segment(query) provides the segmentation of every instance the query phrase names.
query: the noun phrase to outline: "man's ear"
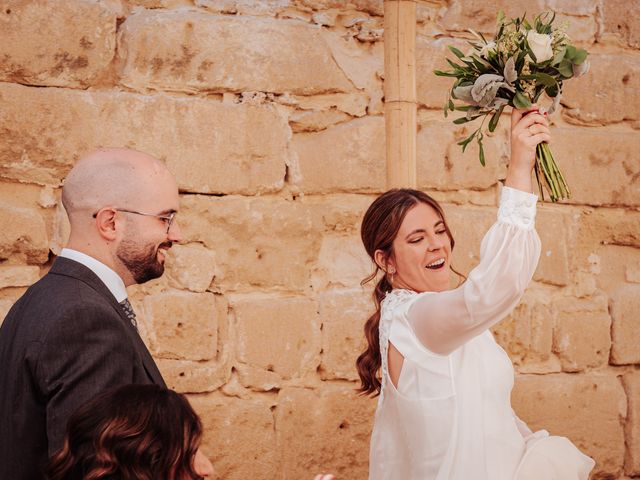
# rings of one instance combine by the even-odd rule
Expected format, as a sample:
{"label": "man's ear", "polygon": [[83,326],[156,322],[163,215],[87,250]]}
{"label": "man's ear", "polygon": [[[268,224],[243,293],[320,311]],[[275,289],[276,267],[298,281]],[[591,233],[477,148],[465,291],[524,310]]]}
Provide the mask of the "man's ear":
{"label": "man's ear", "polygon": [[98,231],[103,238],[110,241],[114,241],[117,237],[116,226],[116,219],[117,211],[111,208],[104,208],[99,210],[95,216],[95,224]]}

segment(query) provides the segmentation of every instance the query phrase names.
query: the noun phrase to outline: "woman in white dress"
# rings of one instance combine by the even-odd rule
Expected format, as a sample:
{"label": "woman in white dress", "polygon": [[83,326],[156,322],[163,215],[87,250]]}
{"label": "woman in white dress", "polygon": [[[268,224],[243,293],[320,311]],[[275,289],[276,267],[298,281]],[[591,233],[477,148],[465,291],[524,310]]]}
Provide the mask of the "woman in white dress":
{"label": "woman in white dress", "polygon": [[388,191],[373,202],[364,216],[361,233],[365,248],[376,265],[376,271],[368,280],[373,280],[380,269],[385,273],[375,287],[376,312],[364,325],[368,347],[357,361],[362,393],[379,395],[370,450],[370,480],[586,480],[595,462],[584,455],[566,438],[549,436],[545,430],[534,433],[513,413],[510,402],[514,373],[511,361],[494,339],[489,328],[507,316],[520,300],[536,269],[540,252],[540,241],[534,226],[537,197],[532,194],[532,173],[537,143],[551,140],[547,120],[536,108],[526,111],[514,110],[511,117],[511,155],[505,184],[502,190],[497,222],[489,230],[482,241],[480,262],[461,286],[450,290],[451,256],[454,240],[438,203],[422,192],[406,189]]}

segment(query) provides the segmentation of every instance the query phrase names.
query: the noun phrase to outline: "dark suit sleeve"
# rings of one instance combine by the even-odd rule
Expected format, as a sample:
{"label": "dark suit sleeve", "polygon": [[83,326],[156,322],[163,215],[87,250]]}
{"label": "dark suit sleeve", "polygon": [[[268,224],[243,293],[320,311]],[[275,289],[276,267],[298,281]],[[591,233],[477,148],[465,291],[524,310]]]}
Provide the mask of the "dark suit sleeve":
{"label": "dark suit sleeve", "polygon": [[115,386],[132,382],[133,375],[134,351],[127,327],[110,305],[81,305],[68,312],[63,313],[53,324],[44,342],[40,344],[35,371],[37,380],[47,404],[46,412],[49,455],[61,448],[69,416],[81,405],[92,399],[95,395]]}

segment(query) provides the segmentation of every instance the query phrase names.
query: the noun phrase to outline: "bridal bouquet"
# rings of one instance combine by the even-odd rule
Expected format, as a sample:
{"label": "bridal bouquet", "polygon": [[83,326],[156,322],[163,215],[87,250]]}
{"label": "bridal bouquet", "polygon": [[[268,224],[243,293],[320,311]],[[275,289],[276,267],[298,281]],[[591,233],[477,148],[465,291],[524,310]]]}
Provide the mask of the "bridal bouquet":
{"label": "bridal bouquet", "polygon": [[[503,12],[498,12],[497,33],[492,41],[487,41],[482,34],[469,30],[476,38],[468,43],[473,47],[467,55],[454,47],[448,47],[460,63],[446,59],[453,70],[433,72],[440,76],[452,77],[456,79],[449,93],[444,109],[445,118],[449,111],[463,111],[466,115],[453,121],[454,124],[463,124],[483,117],[480,127],[459,143],[464,151],[468,144],[475,139],[479,147],[479,161],[484,167],[483,130],[485,122],[489,117],[488,130],[493,133],[504,108],[508,105],[520,109],[528,108],[538,101],[543,93],[554,100],[547,112],[552,114],[559,105],[564,80],[582,75],[588,71],[587,52],[574,46],[562,27],[553,27],[555,14],[542,13],[530,24],[524,16],[506,21]],[[543,142],[537,146],[535,173],[541,197],[544,201],[543,182],[553,202],[570,196],[569,188],[554,159],[548,144]],[[453,100],[459,100],[463,105],[456,104]]]}

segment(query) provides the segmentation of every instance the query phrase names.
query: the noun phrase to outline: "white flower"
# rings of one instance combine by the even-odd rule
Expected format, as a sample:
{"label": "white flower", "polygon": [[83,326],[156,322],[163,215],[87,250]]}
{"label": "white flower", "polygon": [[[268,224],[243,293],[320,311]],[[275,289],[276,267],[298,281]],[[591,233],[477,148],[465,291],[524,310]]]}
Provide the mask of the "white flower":
{"label": "white flower", "polygon": [[544,34],[540,34],[530,29],[527,33],[527,40],[528,44],[536,58],[537,64],[553,58],[554,54],[552,48],[552,39],[551,35]]}
{"label": "white flower", "polygon": [[487,58],[490,52],[495,51],[496,45],[494,41],[489,42],[483,46],[479,53],[480,57]]}

